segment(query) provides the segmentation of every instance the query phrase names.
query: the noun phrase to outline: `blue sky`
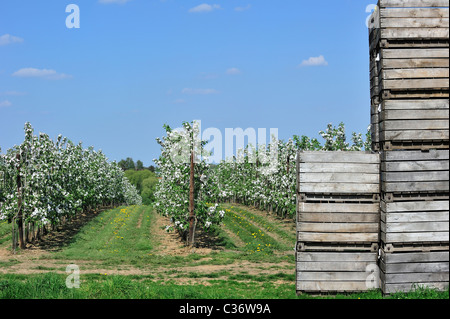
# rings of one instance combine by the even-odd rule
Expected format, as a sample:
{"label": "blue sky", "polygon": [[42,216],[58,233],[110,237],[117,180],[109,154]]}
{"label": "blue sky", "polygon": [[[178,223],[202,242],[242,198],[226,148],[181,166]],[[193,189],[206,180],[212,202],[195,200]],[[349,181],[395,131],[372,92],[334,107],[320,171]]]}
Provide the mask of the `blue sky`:
{"label": "blue sky", "polygon": [[[55,137],[60,134],[84,145],[101,149],[112,161],[128,157],[141,160],[149,166],[161,151],[154,138],[164,136],[163,123],[178,128],[183,121],[202,120],[202,128],[215,127],[224,132],[226,128],[278,128],[279,138],[285,140],[295,135],[318,136],[318,131],[326,128],[327,123],[345,122],[349,138],[352,131],[365,133],[370,120],[368,33],[365,22],[368,15],[366,8],[375,0],[310,1],[294,0],[91,0],[1,0],[0,5],[0,146],[3,151],[23,141],[23,124],[29,121],[35,129]],[[66,6],[72,3],[80,8],[80,28],[66,28]]]}

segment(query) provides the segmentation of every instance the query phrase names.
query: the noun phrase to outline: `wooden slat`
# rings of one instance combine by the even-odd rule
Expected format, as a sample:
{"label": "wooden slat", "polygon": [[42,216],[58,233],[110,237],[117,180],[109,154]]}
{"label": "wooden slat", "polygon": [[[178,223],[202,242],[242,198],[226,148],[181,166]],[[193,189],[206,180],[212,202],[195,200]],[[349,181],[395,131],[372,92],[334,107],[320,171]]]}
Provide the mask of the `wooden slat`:
{"label": "wooden slat", "polygon": [[449,99],[426,99],[424,100],[386,100],[382,101],[381,106],[381,110],[402,110],[406,111],[415,110],[444,110],[449,109]]}
{"label": "wooden slat", "polygon": [[443,181],[449,181],[449,171],[426,171],[424,172],[383,172],[381,175],[381,180],[384,182],[407,182],[412,181],[410,182]]}
{"label": "wooden slat", "polygon": [[443,281],[445,282],[436,282],[418,283],[420,284],[413,283],[391,284],[386,284],[382,285],[382,289],[384,294],[389,294],[397,292],[408,292],[417,288],[418,287],[425,287],[442,291],[448,289],[449,285],[448,280],[447,282]]}
{"label": "wooden slat", "polygon": [[449,68],[404,68],[402,69],[387,69],[381,71],[381,76],[383,80],[404,79],[415,79],[438,78],[449,78]]}
{"label": "wooden slat", "polygon": [[337,173],[341,172],[346,173],[350,172],[355,173],[374,173],[378,171],[381,165],[377,164],[352,164],[349,170],[350,165],[343,163],[301,163],[300,168],[300,173]]}
{"label": "wooden slat", "polygon": [[419,39],[429,40],[430,39],[449,39],[449,28],[389,28],[387,29],[380,29],[381,35],[380,35],[382,39],[400,40]]}
{"label": "wooden slat", "polygon": [[382,171],[432,171],[439,170],[441,171],[449,169],[449,161],[438,161],[426,163],[419,162],[415,162],[386,162],[382,163]]}
{"label": "wooden slat", "polygon": [[389,202],[381,201],[380,207],[382,211],[394,213],[401,212],[413,212],[434,211],[449,211],[449,201],[420,201],[398,202]]}
{"label": "wooden slat", "polygon": [[301,213],[307,212],[312,213],[377,213],[379,205],[375,203],[373,204],[352,204],[344,203],[346,204],[338,203],[299,203],[299,209]]}
{"label": "wooden slat", "polygon": [[385,284],[411,283],[417,283],[440,282],[449,282],[449,272],[427,273],[411,273],[391,274],[387,275],[381,272],[381,278]]}
{"label": "wooden slat", "polygon": [[391,233],[381,232],[381,240],[386,243],[407,243],[430,242],[442,242],[449,241],[449,232],[426,232],[404,233]]}
{"label": "wooden slat", "polygon": [[368,183],[375,184],[379,182],[379,174],[374,174],[354,173],[348,172],[350,173],[306,173],[300,174],[300,183]]}
{"label": "wooden slat", "polygon": [[[297,280],[303,282],[308,281],[312,282],[331,281],[339,282],[339,281],[343,282],[354,281],[363,281],[365,282],[368,276],[367,272],[350,272],[322,271],[303,271],[298,273]],[[379,272],[375,273],[379,275]]]}
{"label": "wooden slat", "polygon": [[339,262],[335,261],[333,262],[297,262],[297,271],[333,271],[338,272],[342,271],[361,272],[366,272],[367,266],[371,263],[365,262],[361,262],[357,261],[353,262],[350,261],[346,262]]}
{"label": "wooden slat", "polygon": [[376,184],[369,184],[347,183],[300,183],[300,193],[326,193],[349,194],[360,194],[379,193],[380,188],[378,183]]}
{"label": "wooden slat", "polygon": [[305,222],[301,222],[298,226],[298,231],[306,233],[306,232],[319,233],[329,233],[333,234],[338,233],[378,233],[379,229],[379,223],[350,223],[352,222],[344,223],[321,223]]}
{"label": "wooden slat", "polygon": [[381,28],[444,28],[448,27],[449,23],[449,18],[393,18],[395,19],[389,18],[381,18]]}
{"label": "wooden slat", "polygon": [[413,79],[391,80],[381,80],[383,90],[399,90],[428,89],[449,89],[449,79],[441,78],[433,79],[435,78],[430,78],[426,79]]}
{"label": "wooden slat", "polygon": [[388,120],[380,123],[380,129],[384,131],[389,131],[394,130],[392,131],[403,130],[401,131],[408,130],[416,131],[427,130],[449,130],[449,120]]}
{"label": "wooden slat", "polygon": [[413,263],[424,262],[442,262],[449,261],[449,251],[425,252],[398,253],[386,253],[383,251],[381,251],[381,258],[384,262],[389,264],[402,263],[408,263],[415,262]]}
{"label": "wooden slat", "polygon": [[449,210],[446,211],[441,211],[437,212],[433,211],[415,212],[397,213],[387,213],[382,211],[380,215],[381,217],[381,221],[388,224],[393,223],[407,223],[430,222],[444,222],[449,223]]}
{"label": "wooden slat", "polygon": [[396,162],[400,161],[413,162],[422,161],[427,162],[423,164],[432,163],[436,161],[444,161],[449,160],[449,154],[450,156],[449,150],[431,150],[427,152],[417,151],[388,151],[382,152],[381,157],[384,162]]}
{"label": "wooden slat", "polygon": [[401,182],[397,183],[389,182],[382,182],[382,191],[389,193],[400,192],[449,192],[449,186],[448,181],[443,181],[441,182]]}
{"label": "wooden slat", "polygon": [[394,9],[393,7],[389,9],[380,9],[380,17],[383,18],[449,18],[449,8],[398,8]]}
{"label": "wooden slat", "polygon": [[350,221],[357,223],[377,223],[379,219],[379,213],[323,213],[325,212],[319,213],[307,213],[303,212],[298,214],[298,222],[311,222],[326,223],[324,222],[333,223],[341,223]]}
{"label": "wooden slat", "polygon": [[442,58],[431,58],[409,57],[404,58],[388,59],[383,59],[380,63],[381,65],[379,69],[379,73],[382,70],[392,69],[411,68],[417,69],[422,68],[431,68],[435,67],[438,68],[442,68],[449,67],[449,62],[448,57]]}
{"label": "wooden slat", "polygon": [[300,152],[300,163],[345,163],[349,164],[354,163],[360,163],[375,164],[379,163],[379,155],[366,152],[338,152]]}
{"label": "wooden slat", "polygon": [[425,48],[427,49],[419,48],[414,49],[408,48],[406,49],[382,49],[380,52],[381,58],[382,60],[395,59],[408,59],[429,58],[449,58],[449,50],[440,48]]}
{"label": "wooden slat", "polygon": [[407,263],[387,264],[381,263],[383,272],[387,274],[394,273],[407,273],[430,272],[449,272],[449,261],[445,262],[438,262],[416,263]]}
{"label": "wooden slat", "polygon": [[403,7],[416,8],[441,7],[448,8],[449,6],[449,0],[379,0],[379,7],[382,8],[387,8],[391,7],[396,8],[405,8]]}
{"label": "wooden slat", "polygon": [[408,112],[401,110],[385,110],[381,112],[380,121],[390,120],[408,120],[417,119],[421,120],[444,119],[449,119],[449,109],[439,109],[437,110],[411,110]]}
{"label": "wooden slat", "polygon": [[[364,291],[368,290],[367,286],[365,281],[348,281],[350,282],[342,281],[335,282],[329,281],[297,281],[297,291],[313,291],[326,292],[343,291],[347,292],[358,291]],[[374,286],[373,288],[378,288]]]}
{"label": "wooden slat", "polygon": [[367,262],[376,263],[377,259],[377,253],[369,252],[297,252],[297,262],[332,262],[334,261],[339,262]]}
{"label": "wooden slat", "polygon": [[401,222],[395,222],[381,223],[381,230],[385,232],[390,233],[409,232],[407,233],[414,232],[449,232],[449,225],[448,221],[439,222],[435,221],[427,222],[422,221],[420,222],[407,222],[409,223]]}
{"label": "wooden slat", "polygon": [[316,233],[302,232],[298,232],[298,242],[316,242],[318,243],[323,242],[344,243],[352,242],[358,242],[371,243],[378,242],[379,238],[378,233]]}

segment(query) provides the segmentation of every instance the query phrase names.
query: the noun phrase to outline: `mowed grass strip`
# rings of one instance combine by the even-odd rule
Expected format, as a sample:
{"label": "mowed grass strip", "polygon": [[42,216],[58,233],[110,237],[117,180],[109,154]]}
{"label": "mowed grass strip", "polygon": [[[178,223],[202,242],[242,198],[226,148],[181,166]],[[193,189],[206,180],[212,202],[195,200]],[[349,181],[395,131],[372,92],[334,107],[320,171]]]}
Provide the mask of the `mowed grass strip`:
{"label": "mowed grass strip", "polygon": [[255,253],[260,254],[271,254],[275,250],[283,249],[282,248],[277,241],[273,239],[270,235],[263,230],[247,220],[246,218],[234,212],[227,208],[223,224],[230,230],[240,238],[246,245],[240,249],[250,253],[251,254]]}
{"label": "mowed grass strip", "polygon": [[282,229],[281,223],[273,222],[268,221],[266,216],[263,216],[267,213],[262,212],[259,214],[253,213],[246,209],[241,207],[237,207],[233,205],[224,205],[225,209],[228,209],[233,212],[245,218],[256,226],[265,231],[269,235],[278,239],[278,244],[280,247],[280,249],[287,250],[291,250],[295,246],[296,240],[295,228],[293,228],[294,231],[290,233]]}
{"label": "mowed grass strip", "polygon": [[147,206],[131,206],[127,207],[121,207],[103,212],[83,227],[79,233],[75,235],[71,243],[59,253],[55,254],[55,258],[72,259],[85,259],[94,260],[117,259],[130,261],[142,258],[149,254],[153,247],[150,237],[150,228],[154,219],[154,215],[151,207]]}

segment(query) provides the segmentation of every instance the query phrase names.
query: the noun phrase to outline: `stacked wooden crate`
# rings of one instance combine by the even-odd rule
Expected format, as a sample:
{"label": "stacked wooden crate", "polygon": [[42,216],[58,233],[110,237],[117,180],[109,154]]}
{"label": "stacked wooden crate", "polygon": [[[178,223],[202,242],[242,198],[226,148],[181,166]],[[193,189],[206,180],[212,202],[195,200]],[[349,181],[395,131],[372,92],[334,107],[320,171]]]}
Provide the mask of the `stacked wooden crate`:
{"label": "stacked wooden crate", "polygon": [[380,196],[379,178],[380,162],[379,155],[363,152],[299,152],[297,159],[298,182],[297,187],[297,244],[296,255],[297,265],[296,270],[297,292],[340,292],[361,291],[379,287],[379,272],[377,262],[379,246],[380,217],[379,208]]}
{"label": "stacked wooden crate", "polygon": [[412,290],[416,285],[434,287],[440,289],[448,288],[449,274],[449,204],[449,121],[449,7],[449,0],[380,0],[370,22],[371,96],[371,117],[374,137],[373,148],[381,151],[381,257],[380,262],[381,286],[384,293]]}
{"label": "stacked wooden crate", "polygon": [[369,21],[370,57],[371,113],[374,149],[404,149],[407,145],[411,148],[448,148],[449,132],[448,116],[449,112],[449,0],[380,0],[377,8]]}

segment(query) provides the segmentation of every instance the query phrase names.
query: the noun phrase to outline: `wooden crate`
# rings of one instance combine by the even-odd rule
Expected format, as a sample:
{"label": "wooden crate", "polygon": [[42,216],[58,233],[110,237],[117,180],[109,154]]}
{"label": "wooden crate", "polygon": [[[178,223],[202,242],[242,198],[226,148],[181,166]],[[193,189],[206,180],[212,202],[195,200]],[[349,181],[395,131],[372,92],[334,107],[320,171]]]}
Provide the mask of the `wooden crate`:
{"label": "wooden crate", "polygon": [[379,242],[380,218],[379,203],[327,203],[305,202],[298,202],[297,227],[297,239],[299,243],[319,243],[328,245],[341,243],[350,244],[369,244],[370,249],[370,244]]}
{"label": "wooden crate", "polygon": [[416,43],[422,46],[436,46],[436,43],[442,42],[448,45],[449,31],[449,4],[448,0],[379,0],[378,7],[374,12],[369,20],[369,35],[370,49],[373,50],[380,46],[385,47],[403,43]]}
{"label": "wooden crate", "polygon": [[378,252],[296,252],[296,277],[297,293],[308,292],[324,293],[331,292],[347,292],[366,291],[372,289],[376,289],[380,288],[379,269],[377,262],[378,256]]}
{"label": "wooden crate", "polygon": [[381,154],[381,190],[386,201],[395,201],[396,195],[407,194],[425,194],[423,199],[428,200],[433,200],[433,196],[448,196],[449,190],[449,149],[445,150],[415,151],[410,150],[398,151],[383,151]]}
{"label": "wooden crate", "polygon": [[385,150],[391,149],[393,145],[417,145],[417,148],[422,149],[428,145],[431,147],[448,148],[449,134],[449,99],[418,99],[416,100],[386,100],[381,102],[379,106],[380,113],[378,117],[379,123],[379,142],[386,146]]}
{"label": "wooden crate", "polygon": [[449,285],[449,251],[402,252],[398,253],[387,253],[381,248],[380,268],[381,287],[384,294],[389,294],[397,292],[408,292],[418,287],[428,287],[440,290],[448,289]]}
{"label": "wooden crate", "polygon": [[383,48],[379,50],[379,60],[371,75],[372,87],[376,88],[371,97],[377,92],[382,100],[406,98],[414,99],[419,98],[436,98],[449,96],[449,48],[415,48],[385,49]]}
{"label": "wooden crate", "polygon": [[399,244],[438,243],[449,243],[449,200],[439,201],[423,201],[409,201],[389,202],[381,201],[381,241],[395,246]]}
{"label": "wooden crate", "polygon": [[379,154],[374,154],[367,152],[299,152],[298,159],[298,180],[297,187],[298,193],[307,195],[314,194],[330,194],[331,198],[335,195],[352,196],[365,196],[380,193],[379,179],[380,159]]}

